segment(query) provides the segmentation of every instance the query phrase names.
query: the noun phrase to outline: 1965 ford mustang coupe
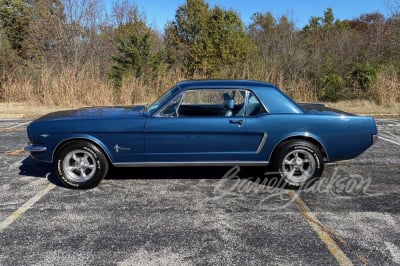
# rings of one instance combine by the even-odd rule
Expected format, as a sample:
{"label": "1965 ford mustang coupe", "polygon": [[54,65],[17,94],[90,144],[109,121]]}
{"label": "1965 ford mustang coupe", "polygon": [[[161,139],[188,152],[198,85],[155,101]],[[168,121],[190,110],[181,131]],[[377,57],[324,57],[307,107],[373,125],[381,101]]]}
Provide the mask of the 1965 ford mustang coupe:
{"label": "1965 ford mustang coupe", "polygon": [[275,86],[266,82],[240,80],[181,81],[150,106],[112,107],[97,107],[51,113],[32,122],[28,127],[27,132],[30,142],[25,148],[35,159],[54,163],[56,174],[65,185],[72,188],[88,188],[96,186],[107,175],[110,165],[117,167],[228,165],[265,166],[269,165],[290,185],[301,186],[315,177],[320,177],[325,163],[354,158],[362,153],[372,145],[377,138],[377,128],[373,118],[353,115],[327,108],[321,104],[297,104]]}

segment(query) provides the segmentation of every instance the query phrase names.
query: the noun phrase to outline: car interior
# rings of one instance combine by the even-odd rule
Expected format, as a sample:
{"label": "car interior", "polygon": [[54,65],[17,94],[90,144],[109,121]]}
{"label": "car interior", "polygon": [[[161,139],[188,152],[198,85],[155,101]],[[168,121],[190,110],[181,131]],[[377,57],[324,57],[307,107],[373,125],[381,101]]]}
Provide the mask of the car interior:
{"label": "car interior", "polygon": [[[168,107],[162,112],[166,116],[190,117],[227,116],[227,117],[234,116],[256,116],[260,114],[266,113],[266,111],[255,96],[251,92],[248,98],[247,106],[245,107],[244,101],[245,97],[245,91],[240,91],[232,90],[218,95],[198,95],[200,94],[190,95],[190,91],[178,99],[174,99]],[[202,97],[206,99],[197,99]]]}

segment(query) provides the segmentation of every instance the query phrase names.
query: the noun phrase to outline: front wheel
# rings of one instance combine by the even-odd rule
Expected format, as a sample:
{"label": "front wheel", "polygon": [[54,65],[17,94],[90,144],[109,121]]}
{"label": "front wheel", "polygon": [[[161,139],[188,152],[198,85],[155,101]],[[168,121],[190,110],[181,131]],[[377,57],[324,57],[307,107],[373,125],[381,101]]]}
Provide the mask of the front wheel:
{"label": "front wheel", "polygon": [[274,161],[274,169],[279,172],[281,176],[288,185],[299,187],[311,183],[321,176],[324,168],[323,157],[319,148],[310,142],[299,140],[292,140],[281,144],[278,148],[277,155]]}
{"label": "front wheel", "polygon": [[57,175],[63,184],[71,188],[87,189],[97,186],[100,182],[107,174],[109,166],[107,159],[102,151],[95,145],[89,142],[80,140],[67,143],[60,148],[56,154],[55,161],[55,168]]}

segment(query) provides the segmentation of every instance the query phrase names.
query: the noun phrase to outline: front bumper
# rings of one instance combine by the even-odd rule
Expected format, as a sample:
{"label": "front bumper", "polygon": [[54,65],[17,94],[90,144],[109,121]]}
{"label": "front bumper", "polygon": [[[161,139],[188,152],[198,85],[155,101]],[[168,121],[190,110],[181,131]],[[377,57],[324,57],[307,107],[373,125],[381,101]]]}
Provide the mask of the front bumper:
{"label": "front bumper", "polygon": [[47,149],[48,148],[44,146],[39,144],[34,144],[28,143],[24,148],[25,151],[30,152],[45,152]]}

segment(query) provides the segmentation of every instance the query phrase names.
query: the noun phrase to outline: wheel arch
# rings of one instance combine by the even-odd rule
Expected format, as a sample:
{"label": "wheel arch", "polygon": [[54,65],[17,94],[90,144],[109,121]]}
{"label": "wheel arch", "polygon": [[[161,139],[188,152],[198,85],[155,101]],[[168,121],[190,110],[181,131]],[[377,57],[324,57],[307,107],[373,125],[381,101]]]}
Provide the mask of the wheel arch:
{"label": "wheel arch", "polygon": [[320,149],[321,152],[323,156],[325,162],[329,162],[329,158],[325,145],[321,144],[323,143],[315,137],[311,136],[308,133],[308,136],[304,135],[295,135],[287,137],[281,140],[280,142],[276,144],[271,153],[269,160],[271,161],[275,158],[276,154],[281,146],[288,142],[295,140],[300,140],[309,142],[313,144]]}
{"label": "wheel arch", "polygon": [[104,154],[110,164],[113,164],[113,162],[106,146],[105,146],[98,140],[94,138],[81,136],[76,136],[78,137],[72,137],[65,139],[64,139],[57,144],[54,149],[52,155],[52,160],[53,162],[55,157],[62,147],[70,143],[77,141],[86,141],[96,146]]}

